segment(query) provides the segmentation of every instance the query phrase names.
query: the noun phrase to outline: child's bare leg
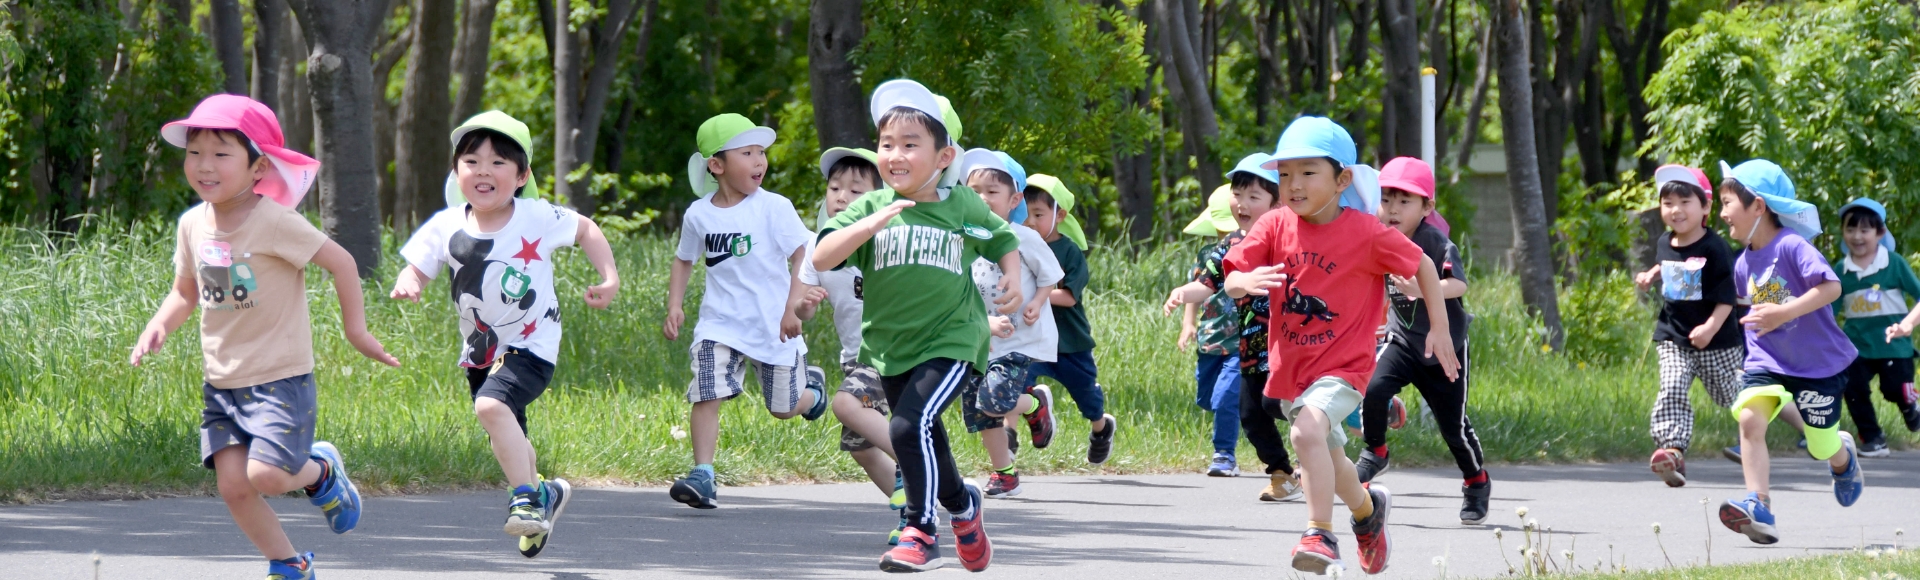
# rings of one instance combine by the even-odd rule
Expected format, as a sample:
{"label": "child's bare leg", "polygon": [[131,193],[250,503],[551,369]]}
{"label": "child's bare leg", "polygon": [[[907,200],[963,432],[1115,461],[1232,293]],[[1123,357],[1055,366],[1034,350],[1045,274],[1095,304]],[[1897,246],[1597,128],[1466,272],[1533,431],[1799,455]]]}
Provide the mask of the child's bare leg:
{"label": "child's bare leg", "polygon": [[1345,455],[1344,448],[1337,448],[1329,447],[1329,458],[1333,466],[1335,478],[1335,493],[1349,509],[1368,504],[1371,500],[1367,490],[1359,482],[1356,467],[1349,457]]}
{"label": "child's bare leg", "polygon": [[852,457],[864,470],[872,481],[883,494],[890,495],[894,492],[894,475],[897,467],[894,459],[878,448],[876,443],[875,447],[849,452]]}
{"label": "child's bare leg", "polygon": [[[888,416],[861,404],[858,398],[843,392],[835,395],[830,406],[836,418],[841,424],[867,440],[889,458],[897,457],[893,452]],[[891,486],[891,473],[888,473],[888,485]]]}
{"label": "child's bare leg", "polygon": [[538,481],[534,450],[519,425],[511,408],[505,402],[486,396],[481,396],[474,399],[474,414],[483,428],[488,434],[493,452],[510,486],[534,485]]}
{"label": "child's bare leg", "polygon": [[1740,409],[1737,416],[1741,449],[1742,468],[1747,491],[1765,495],[1769,493],[1770,458],[1765,439],[1772,408],[1778,403],[1770,398],[1755,398]]}
{"label": "child's bare leg", "polygon": [[[1330,421],[1320,409],[1305,406],[1295,417],[1291,425],[1290,434],[1299,463],[1298,474],[1309,506],[1309,520],[1315,522],[1332,522],[1332,500],[1335,494],[1337,473],[1335,463],[1331,457],[1327,437]],[[1353,469],[1349,461],[1347,469]]]}
{"label": "child's bare leg", "polygon": [[695,465],[712,464],[716,453],[718,432],[719,411],[722,400],[717,399],[695,403],[689,413],[690,431],[693,442]]}
{"label": "child's bare leg", "polygon": [[993,426],[980,431],[979,435],[989,457],[992,469],[996,471],[1006,469],[1012,466],[1014,461],[1014,454],[1008,447],[1006,428],[1002,426]]}
{"label": "child's bare leg", "polygon": [[785,412],[770,412],[774,418],[784,420],[800,416],[805,411],[812,408],[815,403],[815,394],[813,390],[803,388],[795,406],[792,410]]}
{"label": "child's bare leg", "polygon": [[1012,418],[1021,416],[1032,412],[1037,406],[1037,399],[1029,394],[1022,394],[1019,398],[1015,409],[1002,417],[1005,418]]}
{"label": "child's bare leg", "polygon": [[[269,559],[287,559],[297,555],[273,510],[248,477],[252,462],[248,457],[248,449],[243,446],[230,446],[215,453],[213,457],[218,489],[236,524],[263,555]],[[266,465],[268,469],[278,469]]]}

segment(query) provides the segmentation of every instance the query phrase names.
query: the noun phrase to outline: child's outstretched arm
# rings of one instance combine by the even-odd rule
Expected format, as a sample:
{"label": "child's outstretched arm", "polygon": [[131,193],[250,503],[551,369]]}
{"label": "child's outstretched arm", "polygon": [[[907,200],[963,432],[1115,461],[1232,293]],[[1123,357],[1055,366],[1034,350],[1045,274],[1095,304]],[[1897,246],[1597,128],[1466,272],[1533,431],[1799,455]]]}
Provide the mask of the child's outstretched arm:
{"label": "child's outstretched arm", "polygon": [[[1427,336],[1426,355],[1437,358],[1448,380],[1456,380],[1458,376],[1459,363],[1453,347],[1451,333],[1444,300],[1425,300],[1429,316],[1430,330]],[[1435,265],[1430,258],[1422,253],[1418,274],[1418,286],[1423,295],[1444,295]]]}
{"label": "child's outstretched arm", "polygon": [[812,260],[816,269],[822,271],[829,270],[839,266],[859,248],[887,226],[892,219],[906,209],[916,205],[912,200],[898,200],[874,213],[863,218],[848,227],[836,230],[818,239]]}
{"label": "child's outstretched arm", "polygon": [[1890,343],[1895,339],[1910,336],[1913,332],[1914,327],[1920,323],[1920,308],[1915,308],[1908,313],[1901,321],[1889,326],[1886,330],[1886,341]]}
{"label": "child's outstretched arm", "polygon": [[685,320],[683,309],[684,298],[694,264],[690,261],[674,258],[671,267],[669,285],[669,293],[665,316],[662,326],[662,334],[669,341],[676,341]]}
{"label": "child's outstretched arm", "polygon": [[1248,295],[1267,296],[1271,289],[1282,287],[1289,276],[1279,271],[1285,267],[1278,264],[1256,267],[1250,271],[1232,271],[1226,276],[1224,286],[1228,296],[1237,299]]}
{"label": "child's outstretched arm", "polygon": [[1812,312],[1835,301],[1841,294],[1841,284],[1834,280],[1827,280],[1800,296],[1784,304],[1761,303],[1753,305],[1748,315],[1741,319],[1740,323],[1753,325],[1759,336],[1763,336],[1789,321]]}
{"label": "child's outstretched arm", "polygon": [[1164,314],[1171,314],[1174,309],[1181,305],[1193,305],[1204,301],[1215,292],[1200,281],[1191,281],[1171,291],[1168,299],[1163,305]]}
{"label": "child's outstretched arm", "polygon": [[389,295],[390,299],[406,300],[418,303],[425,286],[429,281],[427,275],[412,264],[408,264],[397,276],[394,286]]}
{"label": "child's outstretched arm", "polygon": [[591,286],[585,291],[584,300],[591,307],[599,309],[607,309],[618,293],[620,284],[616,263],[610,245],[603,232],[592,220],[583,215],[579,219],[577,243],[601,278],[601,283]]}
{"label": "child's outstretched arm", "polygon": [[186,321],[197,307],[194,297],[197,291],[197,282],[192,275],[181,275],[176,272],[176,278],[157,311],[139,336],[130,356],[130,364],[139,367],[145,355],[158,351],[163,345],[166,337]]}
{"label": "child's outstretched arm", "polygon": [[1733,304],[1717,304],[1708,320],[1693,329],[1689,332],[1689,342],[1697,349],[1703,349],[1710,343],[1713,337],[1723,325],[1732,312]]}
{"label": "child's outstretched arm", "polygon": [[781,324],[781,342],[801,336],[803,329],[802,320],[814,318],[819,301],[826,296],[824,289],[806,284],[799,279],[807,253],[807,248],[803,246],[794,251],[790,258],[789,291]]}
{"label": "child's outstretched arm", "polygon": [[395,357],[385,351],[382,345],[368,330],[365,317],[361,280],[358,274],[356,261],[341,245],[328,239],[310,261],[328,271],[334,278],[334,285],[341,309],[343,335],[363,356],[390,366],[397,367],[401,364]]}
{"label": "child's outstretched arm", "polygon": [[1035,295],[1028,300],[1022,310],[1023,319],[1026,325],[1031,326],[1037,323],[1045,308],[1049,308],[1051,291],[1057,286],[1050,284],[1036,289]]}

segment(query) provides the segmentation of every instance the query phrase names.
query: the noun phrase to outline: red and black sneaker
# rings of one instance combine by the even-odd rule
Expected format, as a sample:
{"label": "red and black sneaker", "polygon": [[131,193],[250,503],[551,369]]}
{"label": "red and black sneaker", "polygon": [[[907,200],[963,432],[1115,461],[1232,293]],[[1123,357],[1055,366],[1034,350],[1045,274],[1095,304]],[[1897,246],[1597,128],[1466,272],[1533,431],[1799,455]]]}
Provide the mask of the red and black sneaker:
{"label": "red and black sneaker", "polygon": [[899,543],[884,554],[880,561],[879,566],[882,571],[898,573],[911,572],[922,572],[937,569],[943,565],[936,539],[913,526],[907,526],[900,536]]}
{"label": "red and black sneaker", "polygon": [[964,519],[953,517],[950,522],[955,540],[956,550],[963,566],[971,572],[981,572],[988,568],[992,555],[992,547],[984,528],[984,503],[980,489],[970,480],[963,485],[973,508],[972,518]]}
{"label": "red and black sneaker", "polygon": [[1011,471],[1005,472],[993,472],[990,476],[987,487],[984,491],[986,497],[993,498],[1005,498],[1019,495],[1023,491],[1020,485],[1020,477],[1017,471]]}
{"label": "red and black sneaker", "polygon": [[1056,430],[1056,422],[1052,412],[1053,400],[1049,387],[1042,385],[1036,385],[1031,389],[1029,394],[1035,398],[1036,404],[1033,410],[1023,416],[1029,429],[1031,445],[1036,449],[1044,449],[1049,446]]}
{"label": "red and black sneaker", "polygon": [[1391,543],[1387,527],[1391,504],[1391,495],[1387,487],[1377,484],[1371,484],[1368,489],[1374,508],[1373,513],[1366,518],[1351,522],[1358,546],[1358,551],[1363,571],[1369,574],[1379,574],[1387,568],[1391,549]]}
{"label": "red and black sneaker", "polygon": [[1302,536],[1300,542],[1292,551],[1292,565],[1294,569],[1324,576],[1328,569],[1341,566],[1337,539],[1331,531],[1311,527]]}
{"label": "red and black sneaker", "polygon": [[1671,448],[1662,448],[1654,452],[1650,459],[1649,464],[1651,471],[1661,478],[1670,487],[1683,487],[1686,482],[1684,455],[1680,450]]}

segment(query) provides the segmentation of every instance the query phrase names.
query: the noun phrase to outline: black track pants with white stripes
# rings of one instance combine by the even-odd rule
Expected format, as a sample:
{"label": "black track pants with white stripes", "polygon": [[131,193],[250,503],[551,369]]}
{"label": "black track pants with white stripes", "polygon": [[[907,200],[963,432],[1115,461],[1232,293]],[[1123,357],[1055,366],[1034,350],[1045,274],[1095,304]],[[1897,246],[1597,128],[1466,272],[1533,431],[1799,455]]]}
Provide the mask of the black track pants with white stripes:
{"label": "black track pants with white stripes", "polygon": [[1420,353],[1397,342],[1389,342],[1378,358],[1375,372],[1368,385],[1362,407],[1363,438],[1368,447],[1385,446],[1391,399],[1410,383],[1418,390],[1433,415],[1437,429],[1454,457],[1463,477],[1472,478],[1482,471],[1483,455],[1481,444],[1467,416],[1469,356],[1465,348],[1457,353],[1461,366],[1456,380],[1448,381],[1441,366],[1424,364]]}
{"label": "black track pants with white stripes", "polygon": [[922,363],[903,374],[881,377],[881,383],[892,411],[890,435],[905,482],[907,501],[904,516],[909,524],[932,536],[937,535],[938,525],[932,505],[936,500],[950,512],[965,511],[969,502],[961,475],[955,464],[940,416],[976,373],[969,362],[937,358]]}

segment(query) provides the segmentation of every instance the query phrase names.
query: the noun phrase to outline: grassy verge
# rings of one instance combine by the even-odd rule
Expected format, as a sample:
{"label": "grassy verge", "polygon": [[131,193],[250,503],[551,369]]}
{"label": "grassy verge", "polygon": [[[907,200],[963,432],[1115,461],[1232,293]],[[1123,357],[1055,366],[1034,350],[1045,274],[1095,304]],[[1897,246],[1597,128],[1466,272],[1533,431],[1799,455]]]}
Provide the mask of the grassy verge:
{"label": "grassy verge", "polygon": [[[208,492],[213,476],[197,464],[201,372],[196,323],[189,322],[143,369],[126,365],[127,351],[169,283],[172,233],[168,223],[147,222],[130,229],[50,242],[40,233],[0,229],[0,319],[8,322],[0,348],[0,500]],[[658,484],[686,471],[691,444],[672,435],[686,424],[687,342],[668,343],[659,334],[671,244],[655,237],[616,241],[624,287],[612,311],[585,309],[578,297],[593,274],[576,251],[558,256],[567,332],[553,386],[532,410],[532,434],[544,473],[597,482]],[[1644,434],[1657,373],[1646,338],[1651,315],[1632,300],[1572,297],[1569,316],[1599,321],[1576,327],[1569,343],[1614,345],[1543,354],[1510,275],[1476,277],[1472,294],[1473,418],[1491,462],[1569,462],[1640,459],[1651,450]],[[406,366],[391,370],[360,357],[339,336],[338,309],[329,281],[310,275],[322,420],[318,433],[344,450],[362,487],[380,493],[497,485],[501,479],[482,432],[472,419],[462,373],[454,364],[458,339],[443,280],[435,282],[420,305],[385,299],[397,257],[390,243],[379,275],[366,282],[372,330]],[[1210,417],[1192,403],[1193,355],[1172,348],[1179,321],[1159,314],[1160,297],[1183,276],[1192,252],[1172,246],[1134,255],[1095,248],[1089,300],[1110,412],[1122,418],[1125,430],[1106,472],[1201,470],[1209,450]],[[862,477],[858,467],[837,450],[838,425],[831,421],[774,421],[753,396],[725,405],[718,468],[724,483],[847,480]],[[1070,403],[1062,405],[1062,436],[1050,450],[1023,452],[1020,466],[1027,474],[1084,472],[1085,426]],[[1451,463],[1440,438],[1417,421],[1392,437],[1397,466]],[[1732,422],[1698,396],[1697,449],[1731,444]],[[807,340],[818,363],[837,351],[831,325],[824,315],[809,324]],[[955,437],[962,464],[984,471],[985,456],[975,439]],[[1896,447],[1912,446],[1912,437],[1896,425],[1888,431]],[[1792,436],[1777,429],[1774,445],[1791,446]],[[695,315],[700,278],[696,277],[688,316]]]}
{"label": "grassy verge", "polygon": [[1920,552],[1905,550],[1897,552],[1884,552],[1868,550],[1832,555],[1804,557],[1736,565],[1636,571],[1590,572],[1566,576],[1575,579],[1591,579],[1608,578],[1650,580],[1801,580],[1811,578],[1860,579],[1878,579],[1920,578]]}

